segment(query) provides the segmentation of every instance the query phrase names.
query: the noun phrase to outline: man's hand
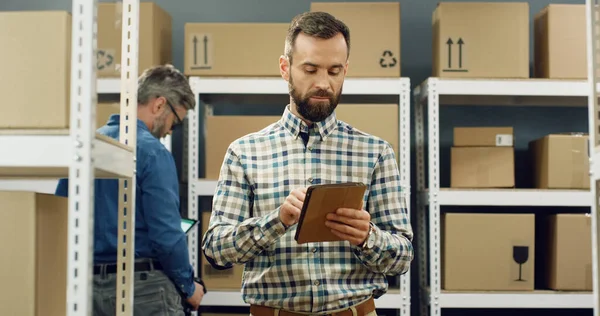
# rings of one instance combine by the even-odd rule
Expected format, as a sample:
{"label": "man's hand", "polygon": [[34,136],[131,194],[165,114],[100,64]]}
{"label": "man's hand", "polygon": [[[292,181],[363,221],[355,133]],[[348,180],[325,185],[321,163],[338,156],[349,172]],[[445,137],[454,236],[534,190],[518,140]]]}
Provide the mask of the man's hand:
{"label": "man's hand", "polygon": [[334,213],[327,214],[327,219],[326,226],[330,228],[332,233],[356,246],[363,244],[367,237],[370,229],[370,214],[364,210],[360,210],[344,208],[340,208]]}
{"label": "man's hand", "polygon": [[289,227],[297,223],[299,219],[302,207],[305,197],[307,189],[305,188],[301,188],[299,189],[295,189],[286,197],[285,202],[281,205],[280,209],[279,214],[280,219],[285,226]]}
{"label": "man's hand", "polygon": [[195,289],[193,295],[186,300],[188,304],[190,304],[193,310],[196,311],[200,308],[199,307],[204,295],[203,286],[200,284],[194,281],[195,285]]}

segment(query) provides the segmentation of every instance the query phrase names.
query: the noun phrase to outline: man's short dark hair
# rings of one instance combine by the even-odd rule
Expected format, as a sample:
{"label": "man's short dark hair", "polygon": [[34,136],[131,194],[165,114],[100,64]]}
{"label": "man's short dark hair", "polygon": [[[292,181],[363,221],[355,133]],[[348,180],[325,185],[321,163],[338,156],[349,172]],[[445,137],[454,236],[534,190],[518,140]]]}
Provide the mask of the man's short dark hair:
{"label": "man's short dark hair", "polygon": [[299,33],[303,33],[307,35],[324,39],[330,39],[340,33],[343,35],[346,42],[348,56],[350,51],[350,31],[346,24],[329,13],[323,12],[305,12],[294,17],[291,22],[288,31],[285,44],[285,55],[292,64],[292,56],[296,39]]}

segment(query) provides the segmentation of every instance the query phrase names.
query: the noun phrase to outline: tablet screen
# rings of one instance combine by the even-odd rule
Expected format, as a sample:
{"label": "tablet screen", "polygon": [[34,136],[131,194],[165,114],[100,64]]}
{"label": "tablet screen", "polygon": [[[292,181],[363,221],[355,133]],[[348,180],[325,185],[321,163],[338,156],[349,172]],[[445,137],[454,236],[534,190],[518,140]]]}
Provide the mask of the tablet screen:
{"label": "tablet screen", "polygon": [[182,230],[186,233],[193,227],[196,222],[195,220],[190,219],[182,218],[181,222],[181,226]]}

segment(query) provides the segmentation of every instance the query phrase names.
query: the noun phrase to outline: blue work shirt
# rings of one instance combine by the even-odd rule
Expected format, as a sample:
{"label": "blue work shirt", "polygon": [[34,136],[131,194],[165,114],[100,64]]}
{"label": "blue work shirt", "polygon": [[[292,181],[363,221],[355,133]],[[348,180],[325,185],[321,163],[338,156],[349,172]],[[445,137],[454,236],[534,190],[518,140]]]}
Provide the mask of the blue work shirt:
{"label": "blue work shirt", "polygon": [[[174,160],[172,155],[157,138],[153,136],[144,122],[138,120],[137,125],[136,205],[135,258],[152,258],[160,261],[164,269],[164,272],[187,297],[191,296],[195,289],[192,266],[190,265],[186,235],[181,227],[181,216],[179,212],[179,184]],[[119,183],[117,179],[95,179],[94,204],[95,209],[94,220],[94,260],[96,264],[117,262],[118,219]],[[118,140],[120,132],[120,115],[112,115],[106,125],[99,128],[96,132]],[[56,195],[68,197],[68,179],[61,179],[56,190]]]}

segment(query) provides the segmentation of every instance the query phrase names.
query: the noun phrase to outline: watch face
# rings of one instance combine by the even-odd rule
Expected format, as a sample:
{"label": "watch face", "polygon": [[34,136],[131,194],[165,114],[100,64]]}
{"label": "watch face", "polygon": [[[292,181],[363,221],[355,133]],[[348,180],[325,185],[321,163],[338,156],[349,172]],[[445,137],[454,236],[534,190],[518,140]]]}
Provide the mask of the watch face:
{"label": "watch face", "polygon": [[369,249],[373,248],[375,240],[375,235],[372,233],[369,237],[367,241],[367,246]]}

